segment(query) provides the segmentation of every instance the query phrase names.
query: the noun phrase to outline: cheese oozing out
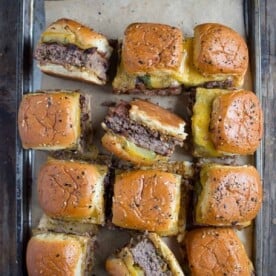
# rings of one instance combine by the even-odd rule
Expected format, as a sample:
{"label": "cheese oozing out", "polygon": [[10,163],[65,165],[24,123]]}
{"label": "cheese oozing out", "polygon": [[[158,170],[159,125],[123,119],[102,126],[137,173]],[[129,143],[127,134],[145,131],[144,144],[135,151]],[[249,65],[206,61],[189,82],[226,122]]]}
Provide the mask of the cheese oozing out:
{"label": "cheese oozing out", "polygon": [[239,78],[238,77],[226,74],[206,75],[201,74],[195,67],[193,64],[193,38],[187,38],[183,40],[183,55],[182,59],[181,64],[177,71],[164,69],[160,70],[155,70],[151,72],[143,72],[129,73],[124,70],[122,62],[118,65],[117,74],[113,82],[113,87],[117,89],[134,89],[136,84],[137,78],[141,80],[148,89],[156,89],[170,87],[176,87],[182,84],[187,87],[198,86],[211,81],[223,81],[230,77],[233,79]]}
{"label": "cheese oozing out", "polygon": [[223,155],[223,154],[217,151],[212,141],[210,136],[209,127],[212,109],[212,104],[214,99],[218,96],[228,92],[227,90],[217,89],[211,89],[197,88],[196,95],[196,101],[193,107],[192,126],[192,131],[194,146],[194,155],[200,157],[219,157]]}

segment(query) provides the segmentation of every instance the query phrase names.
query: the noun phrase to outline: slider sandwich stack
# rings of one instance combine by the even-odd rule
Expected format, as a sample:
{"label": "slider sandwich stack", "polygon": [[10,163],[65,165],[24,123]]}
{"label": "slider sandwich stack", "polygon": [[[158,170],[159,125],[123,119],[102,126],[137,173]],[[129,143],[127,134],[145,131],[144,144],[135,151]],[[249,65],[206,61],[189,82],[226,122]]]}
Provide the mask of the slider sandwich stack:
{"label": "slider sandwich stack", "polygon": [[[132,234],[129,242],[106,258],[105,269],[109,275],[188,275],[250,275],[255,270],[235,231],[251,224],[260,209],[262,201],[262,184],[257,170],[251,165],[225,165],[226,161],[234,156],[254,154],[260,143],[263,131],[263,122],[261,106],[255,94],[242,88],[248,65],[248,50],[245,42],[239,34],[230,28],[216,23],[208,23],[195,26],[193,38],[185,38],[180,29],[163,24],[149,23],[133,23],[126,28],[123,39],[119,44],[117,72],[112,82],[113,92],[117,94],[134,94],[139,96],[127,101],[123,99],[109,104],[107,112],[101,123],[104,133],[101,139],[103,149],[111,158],[111,166],[101,163],[99,159],[95,159],[92,128],[93,110],[88,96],[78,91],[57,90],[53,91],[41,91],[24,95],[18,111],[18,126],[23,148],[49,152],[49,158],[40,168],[37,179],[38,202],[44,214],[27,247],[26,262],[29,275],[91,275],[97,249],[95,243],[98,233],[104,228],[112,233],[115,229]],[[33,55],[43,73],[102,85],[106,84],[112,49],[106,37],[81,24],[69,19],[59,19],[48,27],[42,35]],[[190,96],[191,118],[185,119],[155,102],[154,95],[173,96],[181,94]],[[176,149],[185,145],[191,149],[194,162],[169,160]],[[177,259],[163,238],[175,239],[184,251]],[[137,93],[143,93],[153,98],[142,99]],[[186,140],[188,134],[191,144]]]}
{"label": "slider sandwich stack", "polygon": [[[41,167],[37,181],[38,201],[45,214],[41,220],[38,229],[34,230],[34,235],[29,242],[27,249],[27,267],[29,275],[87,275],[91,272],[93,265],[94,245],[97,226],[104,223],[104,187],[108,177],[108,170],[107,166],[88,163],[82,161],[64,160],[56,160],[49,156],[48,162]],[[25,149],[43,150],[49,152],[71,151],[74,156],[82,155],[87,157],[88,145],[91,141],[91,123],[86,98],[78,92],[68,91],[41,91],[24,95],[20,105],[18,116],[18,126],[22,144]],[[83,116],[87,119],[82,120]]]}
{"label": "slider sandwich stack", "polygon": [[241,88],[248,65],[248,51],[245,42],[236,32],[227,27],[217,24],[206,23],[195,27],[195,38],[185,40],[187,60],[189,65],[186,69],[191,68],[185,80],[186,87],[193,87],[189,94],[191,106],[187,109],[191,111],[192,154],[195,158],[197,172],[194,177],[193,198],[191,216],[192,226],[188,231],[183,242],[184,266],[185,274],[192,275],[252,275],[254,268],[248,257],[244,247],[237,235],[237,230],[250,225],[260,209],[262,201],[262,185],[260,176],[255,168],[250,165],[226,165],[235,156],[253,155],[259,146],[263,131],[263,120],[261,107],[257,96],[252,92]]}
{"label": "slider sandwich stack", "polygon": [[[96,234],[100,226],[105,224],[105,204],[104,193],[109,180],[109,170],[107,165],[99,164],[95,161],[91,161],[95,156],[93,141],[92,120],[90,97],[78,91],[58,90],[40,91],[24,95],[21,102],[18,113],[18,127],[23,148],[44,151],[50,153],[47,162],[41,166],[37,179],[37,191],[39,204],[44,213],[37,228],[33,230],[33,236],[28,243],[26,257],[27,270],[29,275],[91,275],[94,264]],[[38,66],[42,72],[52,75],[103,85],[107,83],[107,75],[112,49],[106,37],[75,21],[62,18],[53,23],[42,33],[41,38],[35,50],[34,57],[38,62]]]}

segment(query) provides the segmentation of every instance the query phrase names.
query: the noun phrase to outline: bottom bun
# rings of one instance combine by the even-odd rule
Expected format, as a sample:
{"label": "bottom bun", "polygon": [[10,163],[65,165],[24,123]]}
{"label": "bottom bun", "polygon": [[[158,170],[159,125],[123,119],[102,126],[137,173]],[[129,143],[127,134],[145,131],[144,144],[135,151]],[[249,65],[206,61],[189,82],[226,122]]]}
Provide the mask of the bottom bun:
{"label": "bottom bun", "polygon": [[112,132],[107,132],[102,138],[102,144],[107,150],[111,152],[119,158],[133,163],[137,165],[150,165],[156,162],[161,161],[165,161],[169,158],[156,154],[155,152],[145,149],[142,148],[127,140],[125,137],[111,133]]}
{"label": "bottom bun", "polygon": [[93,71],[83,70],[75,66],[70,66],[70,70],[66,69],[64,66],[55,64],[47,63],[43,65],[40,64],[39,67],[41,70],[43,72],[50,75],[57,76],[65,78],[79,80],[100,85],[104,85],[106,82],[106,80],[103,80],[99,78],[98,77]]}

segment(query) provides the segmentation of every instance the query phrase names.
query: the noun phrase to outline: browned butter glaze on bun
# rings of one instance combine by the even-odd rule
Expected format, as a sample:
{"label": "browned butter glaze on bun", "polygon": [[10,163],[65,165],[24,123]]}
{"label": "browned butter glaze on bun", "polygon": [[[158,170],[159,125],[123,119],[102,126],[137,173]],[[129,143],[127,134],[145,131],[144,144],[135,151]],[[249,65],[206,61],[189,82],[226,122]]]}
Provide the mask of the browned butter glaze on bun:
{"label": "browned butter glaze on bun", "polygon": [[134,275],[165,275],[180,276],[184,275],[178,262],[172,252],[162,239],[158,235],[154,233],[146,233],[148,234],[141,235],[131,239],[131,240],[127,246],[123,248],[117,253],[109,257],[106,261],[106,269],[109,275],[113,276]]}
{"label": "browned butter glaze on bun", "polygon": [[233,229],[229,228],[200,228],[188,232],[185,237],[185,246],[189,268],[191,275],[220,275],[251,276],[253,272],[253,266],[246,253],[244,246],[237,236]]}
{"label": "browned butter glaze on bun", "polygon": [[45,73],[53,75],[85,81],[102,85],[106,83],[107,79],[106,73],[109,65],[109,61],[112,51],[107,39],[103,35],[96,32],[94,30],[75,21],[70,19],[62,18],[54,22],[41,34],[41,38],[36,48],[34,55],[35,59],[37,59],[39,68]]}
{"label": "browned butter glaze on bun", "polygon": [[147,231],[152,231],[164,236],[177,234],[179,229],[178,228],[181,196],[181,176],[176,174],[169,173],[156,170],[138,170],[134,171],[124,172],[116,176],[114,187],[114,192],[112,210],[113,217],[112,222],[116,225],[125,228]]}
{"label": "browned butter glaze on bun", "polygon": [[239,90],[241,91],[224,94],[217,97],[213,101],[210,125],[211,138],[217,150],[222,152],[246,155],[247,154],[253,154],[259,146],[263,131],[263,117],[261,107],[258,98],[253,92],[244,90]]}
{"label": "browned butter glaze on bun", "polygon": [[196,99],[193,106],[192,125],[192,130],[194,146],[194,155],[198,157],[218,157],[228,155],[246,155],[253,154],[257,149],[260,143],[263,133],[263,116],[261,106],[257,97],[253,92],[245,90],[233,90],[196,88]]}
{"label": "browned butter glaze on bun", "polygon": [[147,94],[153,91],[152,94],[168,95],[169,94],[179,94],[181,91],[181,75],[183,71],[183,36],[181,30],[178,28],[163,24],[151,23],[133,23],[126,28],[121,50],[121,61],[118,68],[116,77],[113,82],[113,86],[114,92],[119,93],[143,92]]}
{"label": "browned butter glaze on bun", "polygon": [[34,236],[28,241],[26,259],[28,275],[33,276],[40,275],[44,276],[61,275],[71,276],[80,275],[85,275],[85,273],[91,273],[92,263],[92,256],[93,256],[91,239],[87,237],[81,236],[62,234],[52,233],[42,233]]}
{"label": "browned butter glaze on bun", "polygon": [[248,67],[248,48],[243,38],[234,30],[226,26],[215,23],[204,23],[206,24],[197,25],[194,29],[194,43],[193,62],[196,68],[204,75],[228,75],[236,77],[237,83],[242,83],[243,79]]}
{"label": "browned butter glaze on bun", "polygon": [[197,203],[195,207],[195,223],[203,225],[226,226],[236,225],[247,226],[255,218],[261,206],[262,200],[262,185],[259,173],[253,166],[227,166],[213,163],[203,165],[200,172],[200,186],[197,192]]}
{"label": "browned butter glaze on bun", "polygon": [[184,131],[185,125],[185,121],[178,116],[167,110],[157,105],[145,100],[136,99],[129,102],[120,101],[115,107],[110,107],[102,125],[106,132],[102,139],[102,143],[105,148],[120,158],[131,162],[135,164],[148,165],[171,156],[176,145],[182,146],[187,135]]}
{"label": "browned butter glaze on bun", "polygon": [[80,93],[74,92],[62,92],[50,91],[52,92],[38,93],[32,93],[24,95],[20,104],[18,115],[18,128],[23,148],[28,149],[58,150],[65,149],[77,149],[80,137],[80,116],[81,112],[80,103]]}
{"label": "browned butter glaze on bun", "polygon": [[40,168],[38,179],[38,195],[39,203],[45,214],[52,218],[55,218],[72,221],[87,222],[98,224],[104,224],[104,180],[107,174],[107,166],[86,163],[82,162],[58,160],[51,159]]}
{"label": "browned butter glaze on bun", "polygon": [[181,30],[177,28],[162,24],[148,23],[133,23],[126,28],[122,51],[122,60],[124,69],[130,73],[142,72],[144,71],[149,72],[158,69],[178,69],[181,63],[182,56],[182,44],[183,36]]}

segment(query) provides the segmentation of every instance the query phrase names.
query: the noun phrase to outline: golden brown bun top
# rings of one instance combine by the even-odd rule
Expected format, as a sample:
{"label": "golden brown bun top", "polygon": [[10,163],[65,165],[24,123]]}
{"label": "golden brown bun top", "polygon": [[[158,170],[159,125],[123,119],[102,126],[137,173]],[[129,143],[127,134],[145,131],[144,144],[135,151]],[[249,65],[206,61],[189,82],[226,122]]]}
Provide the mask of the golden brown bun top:
{"label": "golden brown bun top", "polygon": [[160,69],[166,69],[175,70],[179,68],[182,60],[182,52],[183,44],[182,46],[183,37],[180,29],[166,25],[150,23],[133,23],[126,28],[122,49],[122,61],[124,70],[129,73],[148,72]]}
{"label": "golden brown bun top", "polygon": [[194,32],[194,48],[193,59],[195,67],[204,75],[223,74],[244,75],[248,66],[248,48],[243,38],[236,32],[232,29],[223,25],[215,23],[205,23],[195,27]]}
{"label": "golden brown bun top", "polygon": [[101,203],[103,201],[101,192],[103,183],[103,176],[106,174],[107,170],[106,166],[95,165],[81,162],[66,161],[51,159],[40,168],[38,179],[38,195],[39,203],[44,212],[49,216],[59,218],[83,219],[97,216],[105,211],[100,209],[103,207]]}
{"label": "golden brown bun top", "polygon": [[187,135],[184,131],[185,121],[181,118],[175,114],[157,105],[145,100],[136,99],[130,102],[131,107],[129,111],[129,115],[131,119],[144,125],[145,125],[151,129],[155,129],[159,131],[164,134],[170,135],[176,137],[180,139],[185,139]]}
{"label": "golden brown bun top", "polygon": [[261,107],[257,97],[252,91],[239,90],[241,91],[224,94],[219,96],[214,100],[212,109],[210,126],[211,138],[214,144],[215,148],[219,151],[228,153],[241,154],[245,155],[254,153],[259,145],[263,132],[263,117]]}
{"label": "golden brown bun top", "polygon": [[75,147],[78,141],[80,133],[80,106],[79,102],[80,94],[75,92],[59,92],[51,91],[53,92],[41,93],[32,93],[24,95],[19,107],[18,120],[18,127],[22,143],[24,148],[46,148],[54,150],[58,149]]}
{"label": "golden brown bun top", "polygon": [[41,38],[41,42],[51,43],[58,42],[64,44],[74,44],[82,49],[86,49],[94,47],[97,47],[99,51],[104,53],[109,52],[108,55],[111,53],[111,49],[105,36],[101,34],[96,32],[92,29],[79,23],[79,22],[67,18],[59,19],[48,26],[46,30],[42,33]]}
{"label": "golden brown bun top", "polygon": [[262,185],[259,173],[253,166],[228,166],[216,164],[207,164],[202,167],[200,175],[202,186],[205,186],[205,192],[203,188],[203,193],[207,193],[205,199],[202,198],[203,202],[201,203],[203,208],[202,212],[204,224],[215,225],[228,225],[232,222],[237,223],[244,223],[250,221],[255,218],[262,204]]}
{"label": "golden brown bun top", "polygon": [[252,265],[241,242],[232,228],[200,228],[187,233],[185,237],[185,243],[189,265],[192,275],[226,275],[247,276],[251,276],[252,269]]}
{"label": "golden brown bun top", "polygon": [[116,176],[114,188],[113,206],[112,209],[113,217],[112,222],[116,225],[122,227],[140,230],[146,230],[156,232],[162,235],[176,233],[180,202],[180,185],[181,176],[156,170],[138,170],[136,171],[125,172]]}
{"label": "golden brown bun top", "polygon": [[36,236],[32,237],[28,243],[27,250],[27,255],[26,257],[28,274],[29,276],[36,275],[50,276],[55,275],[66,275],[71,276],[78,275],[74,273],[81,273],[81,266],[79,265],[79,261],[83,261],[83,255],[84,254],[82,247],[86,242],[87,238],[81,237],[76,238],[76,237],[70,235],[49,233],[47,234],[40,234]]}

